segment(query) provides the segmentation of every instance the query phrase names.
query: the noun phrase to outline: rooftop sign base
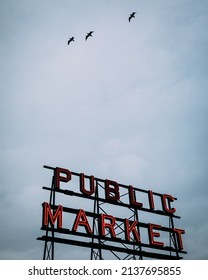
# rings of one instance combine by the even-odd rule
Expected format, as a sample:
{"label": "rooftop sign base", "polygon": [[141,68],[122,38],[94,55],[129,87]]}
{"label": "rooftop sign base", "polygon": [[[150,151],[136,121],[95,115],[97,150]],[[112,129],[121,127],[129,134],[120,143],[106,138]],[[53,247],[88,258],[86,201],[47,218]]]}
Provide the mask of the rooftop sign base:
{"label": "rooftop sign base", "polygon": [[177,199],[169,194],[162,194],[147,190],[136,188],[131,185],[124,185],[112,180],[106,179],[102,179],[80,173],[73,172],[65,168],[45,166],[43,167],[49,169],[53,172],[51,187],[42,187],[51,193],[49,201],[42,204],[43,213],[41,230],[45,231],[45,235],[37,239],[45,242],[43,259],[54,259],[54,243],[84,247],[90,249],[90,259],[105,259],[106,257],[112,259],[168,259],[173,260],[182,259],[182,254],[186,254],[183,243],[183,237],[185,230],[175,227],[174,221],[180,218],[176,213],[176,209],[173,204]]}

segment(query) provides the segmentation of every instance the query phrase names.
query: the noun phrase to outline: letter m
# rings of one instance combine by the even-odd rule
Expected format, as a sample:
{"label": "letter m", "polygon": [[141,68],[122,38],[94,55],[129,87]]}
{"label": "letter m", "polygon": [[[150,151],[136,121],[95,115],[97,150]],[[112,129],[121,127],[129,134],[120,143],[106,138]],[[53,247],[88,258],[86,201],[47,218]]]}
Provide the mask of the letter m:
{"label": "letter m", "polygon": [[42,204],[43,208],[43,215],[42,226],[44,227],[48,226],[49,222],[53,226],[57,219],[57,228],[62,228],[62,215],[63,209],[62,205],[58,205],[56,211],[52,211],[50,205],[46,202]]}

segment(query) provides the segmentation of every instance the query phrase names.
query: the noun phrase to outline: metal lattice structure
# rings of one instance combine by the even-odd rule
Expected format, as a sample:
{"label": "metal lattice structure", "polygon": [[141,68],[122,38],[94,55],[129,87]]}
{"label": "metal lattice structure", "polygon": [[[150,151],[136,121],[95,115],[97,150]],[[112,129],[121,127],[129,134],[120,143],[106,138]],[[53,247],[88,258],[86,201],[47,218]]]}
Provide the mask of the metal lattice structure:
{"label": "metal lattice structure", "polygon": [[[103,260],[102,248],[106,245],[107,241],[108,240],[103,240],[100,238],[94,239],[96,238],[92,237],[91,259],[92,260]],[[132,254],[126,252],[131,248],[128,248],[126,244],[123,242],[121,242],[122,246],[120,250],[124,253],[123,260],[130,259],[136,260],[137,259],[143,259],[142,255],[140,255],[141,250],[141,246],[139,244],[139,246],[135,244],[131,245]],[[94,204],[94,213],[96,213],[98,217],[102,213],[107,214],[105,210],[101,207],[106,203],[99,201],[99,188],[103,188],[103,187],[97,180],[96,185],[96,190]],[[93,219],[93,236],[99,236],[99,231],[95,224],[98,224],[98,218]],[[134,221],[138,220],[138,214],[136,210],[137,209],[130,209],[131,214],[133,214],[128,218]],[[117,236],[118,236],[124,232],[122,227],[118,220],[117,224],[116,222],[115,230],[118,230]],[[116,259],[120,259],[122,258],[118,255],[117,251],[113,250],[113,248],[109,247],[109,250]],[[108,237],[109,233],[105,236]],[[95,249],[95,244],[97,245]],[[127,195],[127,192],[126,194],[123,195]],[[97,223],[96,222],[97,219]]]}

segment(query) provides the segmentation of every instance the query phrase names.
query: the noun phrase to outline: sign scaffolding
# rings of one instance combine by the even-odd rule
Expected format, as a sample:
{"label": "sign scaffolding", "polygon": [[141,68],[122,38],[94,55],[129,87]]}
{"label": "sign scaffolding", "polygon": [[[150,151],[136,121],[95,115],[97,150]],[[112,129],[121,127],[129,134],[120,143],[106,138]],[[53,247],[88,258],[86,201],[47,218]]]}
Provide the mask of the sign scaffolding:
{"label": "sign scaffolding", "polygon": [[[108,258],[113,259],[133,260],[140,259],[172,259],[170,260],[182,259],[181,254],[187,253],[183,249],[183,244],[182,235],[186,232],[182,229],[176,228],[173,220],[181,218],[175,214],[176,210],[171,204],[177,199],[168,194],[162,194],[151,191],[133,187],[132,185],[127,186],[108,179],[102,179],[80,173],[72,172],[65,168],[45,166],[43,167],[53,171],[51,186],[42,188],[50,192],[50,197],[49,201],[42,204],[43,209],[42,224],[41,228],[46,234],[37,239],[44,241],[44,248],[43,259],[48,260],[54,260],[54,244],[57,243],[84,247],[90,249],[90,260],[100,260]],[[63,203],[69,205],[72,207],[66,207]],[[63,197],[68,199],[63,202]],[[70,221],[70,227],[67,225]],[[83,207],[76,207],[79,205]],[[151,221],[146,222],[147,219]]]}

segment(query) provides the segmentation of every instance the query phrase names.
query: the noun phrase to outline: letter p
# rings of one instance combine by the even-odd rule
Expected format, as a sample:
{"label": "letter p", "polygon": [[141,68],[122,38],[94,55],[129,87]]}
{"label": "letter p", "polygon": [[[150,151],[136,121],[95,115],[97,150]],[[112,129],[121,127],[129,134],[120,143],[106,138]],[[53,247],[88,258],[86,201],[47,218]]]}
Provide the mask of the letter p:
{"label": "letter p", "polygon": [[60,182],[69,182],[71,179],[71,173],[68,169],[64,169],[62,168],[56,167],[55,172],[55,188],[58,188],[59,190],[60,186]]}

